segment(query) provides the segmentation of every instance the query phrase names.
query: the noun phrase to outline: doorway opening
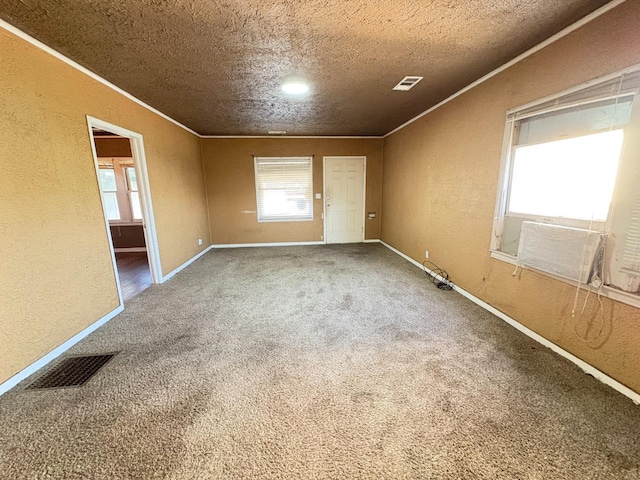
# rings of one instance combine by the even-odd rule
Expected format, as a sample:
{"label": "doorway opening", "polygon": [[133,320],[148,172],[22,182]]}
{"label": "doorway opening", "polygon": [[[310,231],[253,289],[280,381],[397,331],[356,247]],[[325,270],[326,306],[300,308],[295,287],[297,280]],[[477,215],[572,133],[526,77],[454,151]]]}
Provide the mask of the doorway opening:
{"label": "doorway opening", "polygon": [[365,233],[366,157],[361,156],[355,157],[349,156],[333,157],[323,157],[324,185],[324,236],[326,244],[339,243],[359,243],[364,241]]}
{"label": "doorway opening", "polygon": [[133,298],[154,283],[161,283],[161,274],[154,220],[148,181],[142,136],[135,133],[93,118],[88,117],[89,130],[96,171],[116,281],[121,304]]}

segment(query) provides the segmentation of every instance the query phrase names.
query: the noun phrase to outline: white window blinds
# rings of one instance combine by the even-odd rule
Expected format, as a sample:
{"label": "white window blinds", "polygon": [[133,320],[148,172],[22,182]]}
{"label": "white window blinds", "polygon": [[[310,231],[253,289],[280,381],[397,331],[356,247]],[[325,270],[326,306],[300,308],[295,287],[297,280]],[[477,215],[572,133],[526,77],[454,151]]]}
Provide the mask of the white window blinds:
{"label": "white window blinds", "polygon": [[[602,258],[599,265],[603,285],[616,295],[622,293],[640,296],[640,164],[637,153],[640,146],[640,110],[638,106],[640,87],[640,64],[623,71],[507,112],[501,186],[498,196],[492,249],[521,259],[522,252],[518,252],[527,222],[542,223],[548,231],[552,225],[586,232],[597,231],[603,238]],[[569,257],[561,250],[569,245],[565,242],[556,247],[547,246],[554,251],[543,253]],[[634,297],[628,304],[640,305]],[[536,260],[544,256],[536,251]],[[554,263],[562,264],[555,256]]]}
{"label": "white window blinds", "polygon": [[508,113],[507,120],[512,121],[521,120],[548,114],[549,116],[566,115],[572,118],[570,123],[575,129],[579,125],[587,126],[583,130],[598,130],[622,125],[629,122],[630,112],[630,103],[634,94],[637,94],[640,83],[640,71],[634,71],[621,74],[602,82],[596,82],[577,91],[556,97],[548,101],[538,102],[533,106],[527,107],[521,107]]}
{"label": "white window blinds", "polygon": [[313,219],[312,190],[313,181],[312,168],[312,157],[289,157],[285,158],[263,157],[254,157],[258,221],[262,222],[271,221],[296,221]]}
{"label": "white window blinds", "polygon": [[640,275],[640,193],[638,193],[636,197],[630,218],[624,246],[622,267],[621,270],[626,273],[630,273]]}

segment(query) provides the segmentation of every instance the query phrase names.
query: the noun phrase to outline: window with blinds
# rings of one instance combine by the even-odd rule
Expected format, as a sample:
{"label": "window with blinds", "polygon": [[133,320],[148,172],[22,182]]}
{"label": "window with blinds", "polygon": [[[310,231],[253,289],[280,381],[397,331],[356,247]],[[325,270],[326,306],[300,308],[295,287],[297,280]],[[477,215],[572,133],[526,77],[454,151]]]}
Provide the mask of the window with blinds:
{"label": "window with blinds", "polygon": [[627,230],[623,252],[623,260],[622,271],[633,275],[640,276],[640,192],[637,193]]}
{"label": "window with blinds", "polygon": [[536,222],[603,234],[606,264],[603,268],[604,284],[612,288],[640,296],[640,155],[640,109],[637,105],[640,86],[640,65],[603,79],[507,112],[500,187],[497,199],[492,250],[516,259],[524,223]]}
{"label": "window with blinds", "polygon": [[312,157],[254,157],[257,206],[257,217],[259,222],[273,222],[313,220],[312,184],[313,185]]}

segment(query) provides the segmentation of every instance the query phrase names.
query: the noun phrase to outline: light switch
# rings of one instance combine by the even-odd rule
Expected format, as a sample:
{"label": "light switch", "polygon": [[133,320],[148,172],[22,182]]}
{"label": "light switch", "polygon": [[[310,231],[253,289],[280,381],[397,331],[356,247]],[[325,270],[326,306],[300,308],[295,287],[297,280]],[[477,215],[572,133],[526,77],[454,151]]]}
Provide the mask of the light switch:
{"label": "light switch", "polygon": [[316,193],[315,195],[315,199],[319,199],[318,200],[322,198],[322,194],[320,193]]}

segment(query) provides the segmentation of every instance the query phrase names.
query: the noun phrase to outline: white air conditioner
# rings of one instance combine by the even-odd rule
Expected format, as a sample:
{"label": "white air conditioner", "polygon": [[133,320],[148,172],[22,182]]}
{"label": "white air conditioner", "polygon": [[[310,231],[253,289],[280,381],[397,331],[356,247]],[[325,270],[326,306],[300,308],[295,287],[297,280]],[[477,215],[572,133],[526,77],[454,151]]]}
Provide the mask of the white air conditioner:
{"label": "white air conditioner", "polygon": [[603,244],[604,235],[599,232],[588,230],[526,221],[522,224],[517,257],[518,265],[529,267],[570,280],[582,283],[589,283],[593,265]]}

